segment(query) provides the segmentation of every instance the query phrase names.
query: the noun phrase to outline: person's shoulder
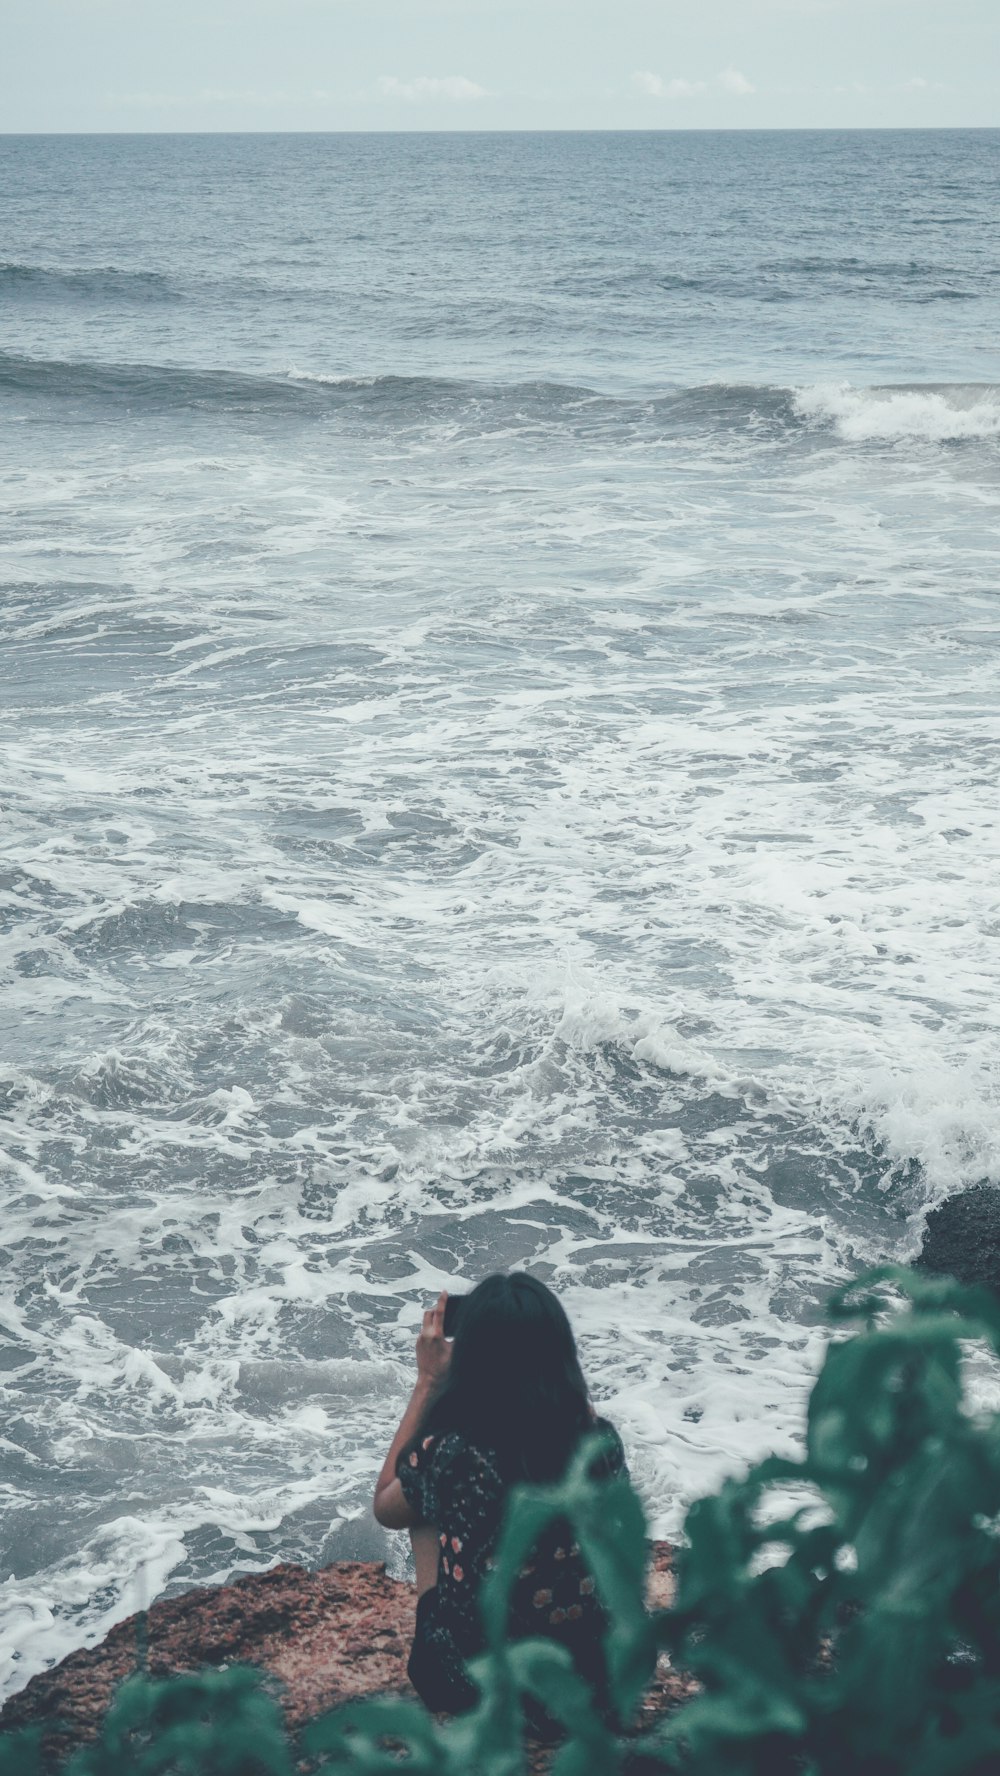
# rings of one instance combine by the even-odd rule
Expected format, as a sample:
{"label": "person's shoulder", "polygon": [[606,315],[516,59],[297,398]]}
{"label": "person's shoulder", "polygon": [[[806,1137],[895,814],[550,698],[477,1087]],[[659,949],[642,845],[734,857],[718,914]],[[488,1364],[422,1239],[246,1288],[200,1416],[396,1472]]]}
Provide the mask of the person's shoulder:
{"label": "person's shoulder", "polygon": [[494,1453],[472,1441],[459,1429],[449,1429],[437,1439],[434,1461],[435,1473],[453,1484],[472,1485],[481,1491],[488,1493],[502,1489],[502,1484]]}
{"label": "person's shoulder", "polygon": [[427,1516],[432,1516],[441,1503],[442,1494],[461,1482],[470,1465],[469,1445],[460,1434],[452,1430],[436,1431],[431,1430],[417,1434],[402,1450],[397,1460],[397,1475],[403,1487],[405,1496]]}
{"label": "person's shoulder", "polygon": [[440,1436],[437,1443],[438,1459],[493,1467],[495,1463],[494,1453],[488,1448],[480,1446],[459,1429],[450,1429]]}

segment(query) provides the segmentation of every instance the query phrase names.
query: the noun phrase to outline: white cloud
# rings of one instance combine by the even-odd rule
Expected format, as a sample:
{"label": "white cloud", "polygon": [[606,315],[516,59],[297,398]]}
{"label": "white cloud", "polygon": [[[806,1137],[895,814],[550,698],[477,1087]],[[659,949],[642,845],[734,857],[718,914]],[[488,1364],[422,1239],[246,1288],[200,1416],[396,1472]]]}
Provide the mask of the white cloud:
{"label": "white cloud", "polygon": [[[703,94],[709,90],[709,82],[702,80],[693,81],[677,77],[667,80],[653,71],[635,71],[631,77],[633,86],[642,94],[657,99],[684,99]],[[731,66],[717,75],[715,83],[729,93],[740,95],[752,94],[757,90],[743,73]]]}
{"label": "white cloud", "polygon": [[418,77],[410,81],[404,81],[394,76],[381,76],[377,83],[378,94],[385,98],[411,103],[437,99],[459,102],[475,101],[488,97],[487,89],[463,76],[435,77]]}
{"label": "white cloud", "polygon": [[731,93],[743,95],[754,93],[756,89],[746,76],[730,66],[718,75],[718,84]]}
{"label": "white cloud", "polygon": [[632,76],[632,82],[639,92],[651,97],[673,99],[692,97],[707,90],[705,81],[693,82],[676,77],[666,82],[660,75],[647,71],[637,71]]}

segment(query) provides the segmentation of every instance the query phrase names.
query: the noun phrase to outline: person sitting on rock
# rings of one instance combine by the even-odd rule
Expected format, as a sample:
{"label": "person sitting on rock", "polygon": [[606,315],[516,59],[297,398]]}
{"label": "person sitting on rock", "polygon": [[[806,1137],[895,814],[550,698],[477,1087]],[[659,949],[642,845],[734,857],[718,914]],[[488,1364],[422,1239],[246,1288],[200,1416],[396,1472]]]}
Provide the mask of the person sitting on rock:
{"label": "person sitting on rock", "polygon": [[[627,1472],[618,1432],[594,1414],[582,1376],[573,1333],[561,1303],[541,1281],[525,1273],[489,1276],[462,1300],[453,1340],[444,1336],[446,1293],[425,1314],[416,1345],[417,1382],[376,1484],[373,1514],[385,1528],[409,1530],[414,1551],[418,1597],[415,1638],[408,1666],[410,1680],[430,1711],[460,1713],[474,1705],[478,1695],[464,1664],[484,1649],[477,1594],[491,1564],[509,1488],[520,1482],[552,1482],[562,1477],[582,1438],[596,1430],[605,1433],[595,1477]],[[512,1595],[511,1638],[543,1634],[568,1646],[602,1706],[606,1698],[602,1643],[607,1621],[568,1522],[550,1524],[519,1576]]]}

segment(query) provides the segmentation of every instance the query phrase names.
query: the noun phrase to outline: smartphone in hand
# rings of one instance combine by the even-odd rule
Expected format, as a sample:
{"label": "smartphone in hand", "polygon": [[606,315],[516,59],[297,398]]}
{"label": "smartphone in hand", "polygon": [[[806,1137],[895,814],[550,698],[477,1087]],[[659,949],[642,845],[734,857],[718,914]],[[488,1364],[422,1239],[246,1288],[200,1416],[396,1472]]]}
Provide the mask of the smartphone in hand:
{"label": "smartphone in hand", "polygon": [[445,1338],[454,1338],[460,1319],[462,1307],[467,1297],[461,1294],[449,1294],[445,1307],[443,1330]]}

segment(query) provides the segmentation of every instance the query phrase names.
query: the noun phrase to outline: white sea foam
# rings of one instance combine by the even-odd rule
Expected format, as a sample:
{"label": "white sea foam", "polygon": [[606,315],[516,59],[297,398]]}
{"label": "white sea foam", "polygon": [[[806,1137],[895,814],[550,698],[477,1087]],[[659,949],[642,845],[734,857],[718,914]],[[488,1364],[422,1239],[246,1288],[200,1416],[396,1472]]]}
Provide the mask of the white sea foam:
{"label": "white sea foam", "polygon": [[805,420],[833,425],[844,440],[851,443],[916,441],[936,443],[1000,439],[1000,389],[980,386],[940,388],[859,388],[842,383],[797,390],[793,399],[796,410]]}
{"label": "white sea foam", "polygon": [[284,373],[290,381],[312,383],[333,387],[354,388],[375,387],[380,379],[372,375],[336,374],[302,369],[292,364]]}

